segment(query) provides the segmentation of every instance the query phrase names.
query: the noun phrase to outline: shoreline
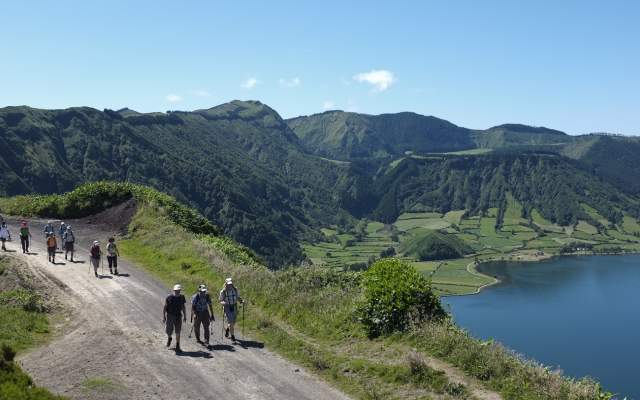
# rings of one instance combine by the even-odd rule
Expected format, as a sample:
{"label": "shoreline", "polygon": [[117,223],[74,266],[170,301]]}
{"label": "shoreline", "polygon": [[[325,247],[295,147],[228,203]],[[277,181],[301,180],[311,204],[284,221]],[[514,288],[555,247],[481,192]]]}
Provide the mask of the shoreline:
{"label": "shoreline", "polygon": [[640,254],[640,251],[625,251],[618,253],[605,253],[583,252],[579,252],[567,254],[551,254],[543,253],[542,255],[519,259],[499,260],[492,259],[480,261],[479,262],[473,261],[467,264],[466,271],[473,275],[491,279],[492,281],[478,287],[474,292],[457,294],[451,294],[441,295],[441,297],[468,296],[480,294],[482,290],[501,283],[503,281],[495,277],[485,274],[477,269],[482,264],[493,262],[506,262],[529,263],[536,263],[562,257],[573,256],[581,257],[588,256],[608,256],[631,255],[636,255]]}

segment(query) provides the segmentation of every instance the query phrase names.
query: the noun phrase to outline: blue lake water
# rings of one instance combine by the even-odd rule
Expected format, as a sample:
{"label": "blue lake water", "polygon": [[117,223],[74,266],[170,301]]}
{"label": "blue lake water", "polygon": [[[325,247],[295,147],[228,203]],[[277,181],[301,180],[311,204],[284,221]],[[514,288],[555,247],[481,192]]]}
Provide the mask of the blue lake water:
{"label": "blue lake water", "polygon": [[442,298],[443,302],[450,305],[454,318],[459,325],[467,329],[476,337],[483,339],[494,338],[515,351],[549,366],[562,369],[566,374],[575,377],[591,376],[601,382],[605,389],[640,400],[640,255],[561,257],[538,263],[501,262],[482,265],[481,270],[502,280],[500,284],[484,289],[479,295]]}

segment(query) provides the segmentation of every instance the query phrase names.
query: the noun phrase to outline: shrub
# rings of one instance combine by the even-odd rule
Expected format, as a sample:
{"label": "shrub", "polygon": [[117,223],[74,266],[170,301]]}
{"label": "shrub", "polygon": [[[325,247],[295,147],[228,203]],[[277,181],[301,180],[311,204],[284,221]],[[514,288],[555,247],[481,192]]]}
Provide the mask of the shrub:
{"label": "shrub", "polygon": [[162,210],[169,220],[193,233],[219,235],[221,231],[195,210],[181,203],[171,196],[145,186],[123,182],[104,182],[85,183],[72,191],[61,195],[26,195],[0,199],[0,208],[6,213],[28,217],[36,216],[58,218],[80,218],[92,215],[133,198],[137,201]]}
{"label": "shrub", "polygon": [[364,326],[370,338],[399,331],[405,331],[413,325],[432,319],[440,319],[447,316],[437,296],[432,292],[430,283],[409,264],[397,259],[384,259],[373,264],[367,271],[363,273],[361,282],[364,295],[357,309],[360,321]]}

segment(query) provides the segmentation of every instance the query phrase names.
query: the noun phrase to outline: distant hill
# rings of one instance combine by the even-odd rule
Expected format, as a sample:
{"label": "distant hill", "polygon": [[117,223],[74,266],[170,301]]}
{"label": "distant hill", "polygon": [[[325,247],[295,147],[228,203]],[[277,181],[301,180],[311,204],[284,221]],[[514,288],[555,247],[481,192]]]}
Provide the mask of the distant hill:
{"label": "distant hill", "polygon": [[454,235],[446,235],[433,230],[422,235],[418,235],[413,239],[402,249],[405,256],[413,257],[418,260],[423,261],[439,260],[460,258],[467,254],[471,253],[472,249],[461,240]]}
{"label": "distant hill", "polygon": [[547,219],[558,224],[571,224],[580,219],[589,219],[581,204],[587,204],[614,223],[625,213],[638,217],[638,196],[640,192],[640,139],[600,135],[572,136],[550,129],[508,123],[482,131],[459,127],[442,119],[410,113],[371,115],[333,111],[285,121],[269,106],[255,101],[235,101],[214,107],[191,112],[141,113],[129,109],[101,111],[86,107],[57,110],[44,110],[27,107],[7,107],[0,110],[0,195],[65,192],[84,182],[100,180],[127,181],[152,186],[194,206],[229,235],[261,256],[273,268],[301,262],[305,257],[299,242],[320,239],[320,227],[333,226],[347,231],[362,217],[389,223],[407,210],[439,211],[464,210],[479,214],[490,208],[503,209],[508,192],[522,204],[525,211],[535,208]]}
{"label": "distant hill", "polygon": [[371,115],[351,113],[339,111],[329,111],[324,113],[286,120],[288,124],[298,136],[306,150],[311,153],[325,157],[346,160],[357,158],[384,157],[403,155],[407,151],[423,153],[428,152],[445,152],[469,149],[476,147],[468,129],[458,127],[450,122],[434,117],[421,115],[409,112],[394,114]]}
{"label": "distant hill", "polygon": [[181,112],[142,114],[128,110],[104,112],[89,108],[75,108],[63,110],[40,110],[27,107],[9,107],[0,110],[0,165],[4,173],[0,179],[0,194],[10,195],[35,192],[50,193],[67,191],[83,182],[99,180],[127,181],[151,185],[195,206],[238,241],[252,248],[267,260],[272,266],[299,262],[303,257],[300,247],[290,238],[310,234],[313,224],[333,222],[339,202],[332,195],[338,183],[348,184],[349,179],[340,179],[349,167],[305,155],[297,138],[277,113],[261,103],[236,101],[218,107],[192,112]]}

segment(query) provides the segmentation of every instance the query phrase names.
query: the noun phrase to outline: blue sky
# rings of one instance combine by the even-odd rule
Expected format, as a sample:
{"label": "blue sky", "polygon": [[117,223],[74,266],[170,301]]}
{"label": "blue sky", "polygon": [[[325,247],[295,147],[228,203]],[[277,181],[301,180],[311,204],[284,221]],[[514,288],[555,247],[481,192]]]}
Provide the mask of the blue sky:
{"label": "blue sky", "polygon": [[573,134],[600,131],[640,135],[640,1],[404,1],[384,2],[362,1],[101,1],[22,1],[3,4],[0,14],[0,106],[25,104],[50,109],[86,105],[101,109],[129,107],[141,111],[189,110],[206,108],[235,99],[257,99],[275,108],[284,117],[322,112],[325,108],[349,110],[373,114],[406,111],[437,116],[469,128],[484,128],[509,121],[561,129]]}

